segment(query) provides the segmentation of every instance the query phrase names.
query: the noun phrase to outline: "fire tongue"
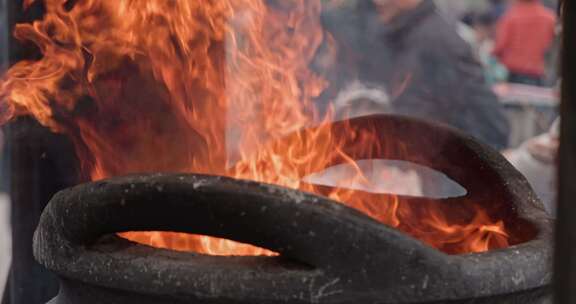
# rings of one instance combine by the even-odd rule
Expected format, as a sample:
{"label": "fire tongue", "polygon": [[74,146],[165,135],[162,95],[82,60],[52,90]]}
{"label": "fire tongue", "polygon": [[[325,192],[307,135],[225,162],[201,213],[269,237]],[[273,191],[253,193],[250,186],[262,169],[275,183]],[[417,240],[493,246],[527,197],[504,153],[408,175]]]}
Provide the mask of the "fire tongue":
{"label": "fire tongue", "polygon": [[[355,161],[342,150],[343,138],[334,136],[328,127],[310,130],[305,139],[296,137],[279,147],[265,144],[313,124],[314,113],[312,102],[326,87],[326,82],[309,68],[319,46],[327,40],[319,21],[321,0],[205,0],[201,1],[131,0],[80,0],[71,9],[65,7],[66,0],[45,0],[46,13],[43,19],[30,24],[18,24],[14,33],[18,39],[34,42],[43,56],[40,60],[18,62],[6,73],[0,85],[5,121],[21,115],[30,115],[54,131],[68,134],[74,142],[86,177],[93,180],[134,172],[154,172],[161,171],[207,173],[254,180],[322,194],[362,211],[384,223],[402,230],[441,250],[450,253],[478,252],[508,246],[508,238],[503,222],[491,219],[483,209],[471,202],[465,215],[456,220],[443,209],[432,206],[416,211],[396,198],[366,195],[344,188],[335,188],[327,192],[301,182],[303,178],[327,167],[334,158],[342,158],[355,167]],[[155,246],[213,254],[236,255],[273,254],[260,248],[203,236],[151,232],[123,234],[128,238]],[[354,137],[361,147],[384,145],[369,133],[350,129],[344,137]],[[361,170],[350,179],[362,179]],[[234,154],[227,146],[234,146]]]}

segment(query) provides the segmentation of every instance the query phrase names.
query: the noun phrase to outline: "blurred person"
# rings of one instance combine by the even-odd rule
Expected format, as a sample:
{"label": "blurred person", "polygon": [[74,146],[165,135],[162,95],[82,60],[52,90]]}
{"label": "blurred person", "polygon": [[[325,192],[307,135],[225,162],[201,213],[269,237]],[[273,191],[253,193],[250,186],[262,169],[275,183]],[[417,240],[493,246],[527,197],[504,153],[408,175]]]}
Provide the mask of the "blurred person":
{"label": "blurred person", "polygon": [[356,80],[347,85],[344,89],[340,91],[333,102],[335,117],[340,120],[365,116],[375,114],[390,113],[391,109],[391,104],[390,97],[384,88],[377,85],[366,84]]}
{"label": "blurred person", "polygon": [[474,28],[474,24],[476,17],[476,12],[472,11],[463,15],[463,17],[458,21],[456,21],[456,30],[462,39],[468,43],[473,50],[476,50],[478,47],[478,43],[477,34]]}
{"label": "blurred person", "polygon": [[498,83],[505,82],[508,78],[508,71],[492,53],[494,46],[494,36],[496,21],[491,12],[485,12],[487,13],[475,14],[469,18],[470,25],[474,31],[475,37],[475,41],[473,48],[485,70],[486,80],[490,86]]}
{"label": "blurred person", "polygon": [[559,6],[558,0],[542,0],[543,4],[547,7],[553,10],[557,10]]}
{"label": "blurred person", "polygon": [[559,145],[559,120],[557,120],[548,132],[525,142],[517,149],[504,152],[505,157],[526,177],[544,205],[545,209],[550,215],[555,216],[556,212],[556,171],[557,157]]}
{"label": "blurred person", "polygon": [[472,7],[471,3],[467,1],[457,0],[434,0],[436,5],[443,15],[454,20],[461,19],[463,15],[465,15],[468,10],[478,9],[476,7]]}
{"label": "blurred person", "polygon": [[507,11],[509,6],[509,0],[489,0],[490,6],[489,13],[491,18],[495,20],[499,20]]}
{"label": "blurred person", "polygon": [[496,44],[493,53],[507,68],[510,73],[508,78],[508,82],[542,86],[546,75],[546,55],[552,46],[554,41],[556,24],[557,20],[554,12],[546,7],[538,0],[516,0],[499,22],[496,37]]}
{"label": "blurred person", "polygon": [[[334,26],[328,28],[336,39],[343,58],[336,61],[342,71],[334,74],[341,78],[344,73],[355,74],[351,77],[365,83],[378,83],[385,87],[390,97],[391,113],[407,115],[440,122],[453,126],[475,137],[497,149],[502,149],[507,146],[509,127],[501,105],[486,83],[482,67],[469,46],[456,32],[456,26],[445,19],[438,11],[436,6],[432,0],[373,0],[357,2],[356,11],[328,12],[327,24]],[[354,68],[341,63],[354,61]],[[344,86],[337,82],[335,86]]]}
{"label": "blurred person", "polygon": [[[485,82],[483,70],[468,44],[458,35],[455,24],[449,22],[440,15],[432,1],[395,0],[391,1],[379,1],[379,11],[375,2],[362,2],[355,6],[346,2],[344,11],[326,11],[323,21],[333,38],[338,41],[338,56],[329,51],[317,62],[322,66],[321,70],[332,70],[324,75],[336,89],[330,89],[336,116],[341,119],[385,112],[412,116],[446,123],[474,136],[497,149],[504,149],[508,143],[508,122],[497,99]],[[368,182],[354,180],[349,183],[355,169],[345,166],[334,167],[309,177],[309,182],[333,186],[348,182],[345,187],[377,193],[390,193],[441,198],[458,196],[466,193],[457,183],[417,166],[405,166],[401,163],[374,161],[359,162],[358,167],[367,178]],[[378,173],[387,173],[383,177]]]}

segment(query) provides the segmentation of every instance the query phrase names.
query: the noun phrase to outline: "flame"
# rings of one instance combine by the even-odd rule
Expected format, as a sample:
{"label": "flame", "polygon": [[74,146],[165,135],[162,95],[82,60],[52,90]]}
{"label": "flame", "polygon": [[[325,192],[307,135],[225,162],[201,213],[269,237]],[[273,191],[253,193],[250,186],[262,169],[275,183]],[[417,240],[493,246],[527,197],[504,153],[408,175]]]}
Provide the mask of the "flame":
{"label": "flame", "polygon": [[[502,221],[495,221],[480,207],[471,203],[464,221],[449,218],[441,208],[431,207],[422,212],[392,196],[378,196],[341,187],[328,189],[302,182],[304,178],[329,166],[337,159],[357,169],[353,181],[368,182],[351,156],[344,152],[345,139],[355,138],[359,149],[383,145],[370,131],[349,130],[344,138],[333,134],[327,122],[331,121],[331,114],[321,119],[315,110],[314,101],[329,84],[310,69],[311,63],[322,43],[334,41],[323,31],[319,18],[322,8],[320,0],[205,0],[201,1],[131,0],[80,0],[70,9],[65,0],[44,0],[46,13],[42,20],[17,25],[14,32],[16,39],[34,42],[42,56],[39,60],[18,62],[7,72],[0,84],[0,96],[4,101],[3,121],[29,114],[54,131],[68,134],[74,142],[86,178],[93,180],[135,172],[156,172],[160,171],[206,173],[264,182],[321,194],[360,210],[386,224],[404,231],[434,247],[449,253],[479,252],[509,246],[508,235]],[[160,247],[219,255],[274,255],[269,251],[240,243],[203,236],[161,232],[130,232],[121,235],[131,240]],[[287,140],[278,140],[290,134],[319,123],[320,127],[309,129],[304,136],[294,136]],[[27,0],[24,5],[30,6],[34,1]]]}

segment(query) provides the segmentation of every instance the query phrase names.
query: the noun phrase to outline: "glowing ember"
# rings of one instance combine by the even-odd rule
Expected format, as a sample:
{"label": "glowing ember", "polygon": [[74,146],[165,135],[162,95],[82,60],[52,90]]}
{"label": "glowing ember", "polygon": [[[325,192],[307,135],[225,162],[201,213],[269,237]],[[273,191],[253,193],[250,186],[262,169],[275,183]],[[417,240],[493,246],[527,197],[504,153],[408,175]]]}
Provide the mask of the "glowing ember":
{"label": "glowing ember", "polygon": [[[336,158],[355,166],[355,161],[341,149],[345,139],[353,139],[358,147],[387,148],[368,131],[360,132],[351,128],[344,137],[334,136],[328,126],[309,130],[305,137],[294,136],[273,145],[269,144],[292,132],[311,126],[317,118],[312,102],[328,84],[308,67],[322,42],[331,40],[324,33],[319,20],[321,0],[205,0],[201,1],[131,0],[81,0],[71,9],[64,8],[65,0],[45,0],[47,12],[43,20],[17,26],[14,33],[18,39],[35,42],[43,56],[39,61],[20,61],[7,72],[0,87],[6,120],[23,115],[31,115],[52,130],[68,134],[74,141],[86,178],[94,180],[135,172],[156,172],[160,171],[206,173],[259,181],[322,194],[362,211],[386,224],[404,231],[434,247],[449,253],[479,252],[508,246],[508,236],[502,221],[494,221],[478,206],[471,202],[464,216],[458,219],[451,218],[446,210],[426,205],[416,207],[401,203],[397,197],[372,195],[344,188],[328,189],[303,183],[302,179],[331,165]],[[123,233],[126,238],[154,246],[219,255],[264,255],[273,253],[251,246],[203,236],[155,232]],[[358,169],[353,179],[364,179]],[[231,142],[235,151],[228,151]]]}

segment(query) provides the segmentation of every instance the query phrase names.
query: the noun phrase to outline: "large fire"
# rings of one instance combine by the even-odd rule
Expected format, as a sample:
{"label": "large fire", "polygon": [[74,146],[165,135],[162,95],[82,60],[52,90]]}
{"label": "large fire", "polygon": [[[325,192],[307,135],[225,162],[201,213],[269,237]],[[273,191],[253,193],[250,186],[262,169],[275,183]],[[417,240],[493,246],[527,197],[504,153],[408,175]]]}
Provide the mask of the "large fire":
{"label": "large fire", "polygon": [[[18,39],[35,43],[43,56],[39,60],[17,62],[5,75],[0,87],[0,95],[4,101],[5,120],[28,114],[52,130],[69,135],[74,142],[86,178],[93,180],[136,172],[189,172],[222,175],[264,182],[321,194],[360,210],[387,225],[398,228],[432,246],[452,254],[479,252],[509,246],[509,237],[502,221],[491,219],[485,210],[471,203],[465,216],[455,220],[444,210],[418,207],[418,211],[393,196],[378,196],[341,187],[328,189],[302,182],[304,178],[328,167],[334,158],[344,159],[353,167],[356,161],[342,150],[343,140],[324,126],[332,117],[319,118],[313,102],[329,84],[309,67],[321,44],[332,41],[323,30],[319,17],[322,9],[321,0],[113,0],[81,0],[74,4],[64,0],[45,0],[46,13],[42,20],[16,26],[15,35]],[[126,238],[155,246],[219,255],[264,255],[273,253],[252,246],[204,236],[159,232],[131,232],[123,234]],[[354,138],[360,147],[385,146],[368,131],[360,132],[351,128],[345,136]],[[313,125],[321,125],[307,132],[306,139],[296,136],[279,142],[286,135]],[[359,168],[351,180],[364,180]]]}

